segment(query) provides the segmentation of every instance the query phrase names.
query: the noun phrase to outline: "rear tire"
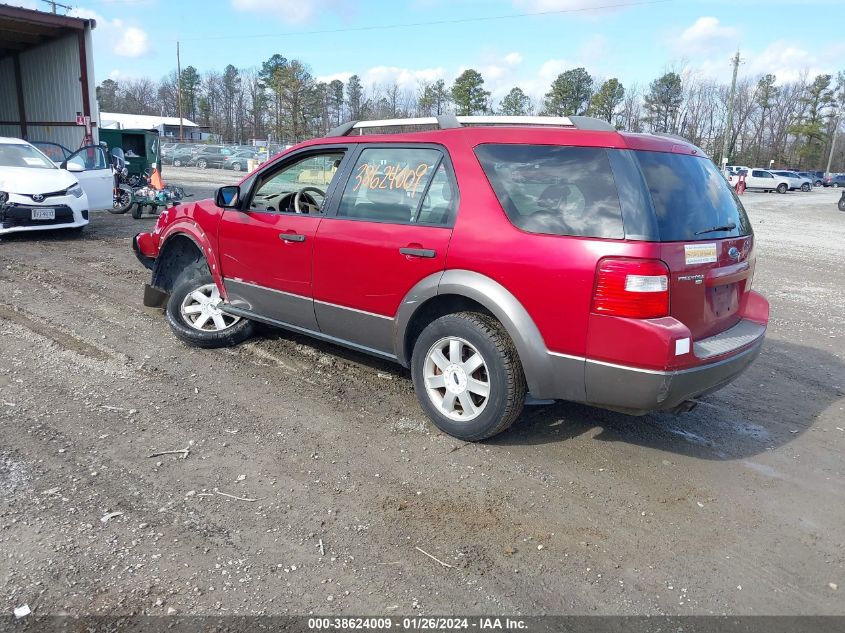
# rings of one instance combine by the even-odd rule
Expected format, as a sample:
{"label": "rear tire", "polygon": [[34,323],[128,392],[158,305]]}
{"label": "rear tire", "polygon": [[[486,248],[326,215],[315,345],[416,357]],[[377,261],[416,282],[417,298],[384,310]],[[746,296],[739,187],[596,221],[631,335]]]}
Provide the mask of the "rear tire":
{"label": "rear tire", "polygon": [[208,165],[207,161],[204,159],[200,159],[197,163],[197,167],[201,169],[206,169]]}
{"label": "rear tire", "polygon": [[776,191],[780,194],[785,194],[788,190],[788,185],[784,183],[780,183],[777,187]]}
{"label": "rear tire", "polygon": [[[203,348],[216,348],[236,345],[251,337],[254,331],[254,323],[244,318],[234,317],[221,312],[217,307],[219,296],[216,292],[216,285],[204,261],[198,261],[187,267],[178,277],[166,307],[167,321],[176,336],[188,345]],[[193,296],[205,295],[207,301],[196,301]]]}
{"label": "rear tire", "polygon": [[811,185],[808,183],[803,183],[801,187],[801,191],[804,192],[809,192],[811,188]]}
{"label": "rear tire", "polygon": [[127,191],[121,188],[121,195],[116,201],[113,196],[113,207],[107,210],[113,214],[124,214],[132,207],[132,195]]}
{"label": "rear tire", "polygon": [[235,163],[232,164],[232,170],[236,172],[240,172],[242,168],[240,163],[235,162]]}
{"label": "rear tire", "polygon": [[479,441],[503,432],[516,420],[523,408],[527,389],[522,366],[515,346],[501,324],[491,316],[473,312],[461,312],[444,316],[430,323],[421,333],[414,346],[411,365],[413,382],[418,399],[423,409],[435,425],[444,432],[465,441]]}
{"label": "rear tire", "polygon": [[182,161],[178,159],[174,159],[173,163],[172,163],[174,167],[181,167],[182,165]]}
{"label": "rear tire", "polygon": [[845,196],[838,201],[838,206],[839,210],[845,212]]}

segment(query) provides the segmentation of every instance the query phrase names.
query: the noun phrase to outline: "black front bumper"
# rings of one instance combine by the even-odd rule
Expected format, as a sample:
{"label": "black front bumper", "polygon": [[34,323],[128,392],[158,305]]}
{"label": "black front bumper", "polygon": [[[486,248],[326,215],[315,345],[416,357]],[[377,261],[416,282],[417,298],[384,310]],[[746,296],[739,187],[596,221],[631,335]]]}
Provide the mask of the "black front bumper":
{"label": "black front bumper", "polygon": [[141,252],[137,242],[138,233],[132,238],[132,244],[133,250],[137,258],[142,264],[146,269],[153,270],[155,262],[155,258],[150,257],[145,255]]}

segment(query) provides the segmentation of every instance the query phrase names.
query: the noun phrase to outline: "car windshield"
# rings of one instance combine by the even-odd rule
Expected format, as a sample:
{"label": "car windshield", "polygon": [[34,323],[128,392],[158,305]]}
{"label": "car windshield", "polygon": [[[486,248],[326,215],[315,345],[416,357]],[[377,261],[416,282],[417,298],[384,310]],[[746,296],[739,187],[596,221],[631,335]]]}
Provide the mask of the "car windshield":
{"label": "car windshield", "polygon": [[0,167],[16,167],[42,169],[55,169],[56,167],[52,161],[32,146],[24,144],[10,144],[0,144]]}

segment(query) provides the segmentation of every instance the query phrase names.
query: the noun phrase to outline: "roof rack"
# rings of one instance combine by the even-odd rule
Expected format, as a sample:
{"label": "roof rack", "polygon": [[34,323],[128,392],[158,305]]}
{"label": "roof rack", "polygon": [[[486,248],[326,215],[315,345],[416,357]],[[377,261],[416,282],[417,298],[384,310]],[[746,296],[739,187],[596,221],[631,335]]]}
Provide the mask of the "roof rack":
{"label": "roof rack", "polygon": [[582,130],[605,131],[616,131],[615,127],[605,121],[591,117],[581,116],[558,117],[546,116],[501,116],[493,115],[471,116],[442,115],[427,117],[404,118],[364,121],[349,121],[335,128],[328,133],[328,137],[345,136],[356,130],[363,135],[365,129],[374,128],[424,126],[436,126],[440,129],[452,129],[464,127],[464,125],[515,125],[568,127]]}

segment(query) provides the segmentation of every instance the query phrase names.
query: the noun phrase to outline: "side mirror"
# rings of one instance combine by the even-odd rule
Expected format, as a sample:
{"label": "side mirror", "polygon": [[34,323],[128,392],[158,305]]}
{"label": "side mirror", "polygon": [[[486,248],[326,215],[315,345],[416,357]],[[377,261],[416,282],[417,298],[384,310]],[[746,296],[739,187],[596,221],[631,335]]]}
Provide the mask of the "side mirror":
{"label": "side mirror", "polygon": [[75,173],[83,172],[84,168],[80,165],[76,163],[69,163],[65,162],[63,165],[66,170],[70,172]]}
{"label": "side mirror", "polygon": [[231,186],[225,186],[218,189],[215,195],[215,205],[221,208],[237,208],[240,202],[240,188],[236,185]]}

